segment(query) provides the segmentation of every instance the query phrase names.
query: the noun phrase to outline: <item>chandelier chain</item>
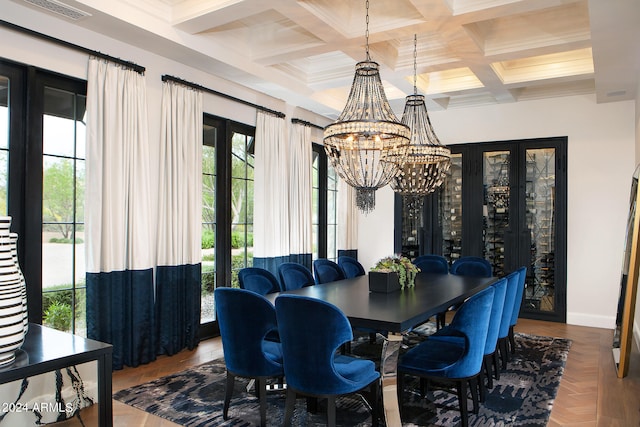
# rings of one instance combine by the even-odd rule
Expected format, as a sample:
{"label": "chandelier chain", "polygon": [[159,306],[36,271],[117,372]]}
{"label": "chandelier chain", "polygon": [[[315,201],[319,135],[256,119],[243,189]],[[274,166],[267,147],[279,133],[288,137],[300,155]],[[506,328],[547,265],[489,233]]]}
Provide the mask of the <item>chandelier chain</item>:
{"label": "chandelier chain", "polygon": [[369,0],[366,0],[366,29],[365,33],[366,45],[366,56],[367,62],[371,60],[370,56],[369,47]]}
{"label": "chandelier chain", "polygon": [[414,85],[414,95],[417,95],[417,34],[414,34]]}

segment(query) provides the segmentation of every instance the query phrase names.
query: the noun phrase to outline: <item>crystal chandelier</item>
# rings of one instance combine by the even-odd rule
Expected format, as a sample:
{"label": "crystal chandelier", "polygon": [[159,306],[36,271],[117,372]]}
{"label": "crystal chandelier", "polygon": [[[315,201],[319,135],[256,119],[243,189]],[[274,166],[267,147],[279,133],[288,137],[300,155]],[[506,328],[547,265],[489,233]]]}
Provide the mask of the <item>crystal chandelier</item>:
{"label": "crystal chandelier", "polygon": [[366,60],[358,63],[348,99],[344,109],[336,121],[324,128],[324,147],[332,166],[345,182],[356,189],[356,204],[362,212],[367,213],[375,208],[375,191],[389,183],[398,173],[399,159],[405,156],[409,144],[410,128],[399,121],[389,105],[379,74],[379,64],[371,60],[369,52],[369,0],[366,4]]}
{"label": "crystal chandelier", "polygon": [[425,102],[424,95],[417,95],[417,35],[414,35],[414,94],[407,96],[402,121],[406,125],[411,129],[411,136],[409,148],[405,156],[399,159],[399,172],[392,180],[390,184],[394,191],[403,196],[404,202],[409,205],[409,211],[415,214],[421,211],[423,197],[435,191],[442,183],[450,167],[451,150],[442,145],[435,133],[429,118]]}

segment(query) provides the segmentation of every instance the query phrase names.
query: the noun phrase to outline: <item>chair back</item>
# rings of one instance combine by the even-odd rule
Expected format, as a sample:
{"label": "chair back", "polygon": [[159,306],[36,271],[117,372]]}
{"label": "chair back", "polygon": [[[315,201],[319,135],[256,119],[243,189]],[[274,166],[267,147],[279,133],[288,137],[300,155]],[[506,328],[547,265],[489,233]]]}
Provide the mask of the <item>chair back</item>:
{"label": "chair back", "polygon": [[301,264],[289,262],[281,264],[278,268],[281,283],[283,290],[293,290],[302,288],[302,287],[314,285],[315,281],[312,274],[307,267]]}
{"label": "chair back", "polygon": [[484,353],[486,355],[491,354],[496,350],[499,332],[503,314],[507,284],[507,278],[503,278],[493,284],[494,292],[494,297],[492,305],[488,331],[487,336]]}
{"label": "chair back", "polygon": [[343,270],[345,274],[346,278],[352,278],[365,275],[366,273],[363,266],[355,258],[347,256],[340,256],[338,259],[338,264]]}
{"label": "chair back", "polygon": [[317,284],[327,283],[345,279],[346,275],[343,269],[336,263],[330,260],[326,259],[318,259],[313,262],[313,273]]}
{"label": "chair back", "polygon": [[472,256],[465,256],[467,257],[462,257],[453,262],[451,269],[451,274],[458,275],[480,277],[491,277],[493,273],[491,264],[484,258]]}
{"label": "chair back", "polygon": [[457,363],[447,373],[447,377],[452,378],[464,378],[479,374],[484,357],[484,352],[488,331],[493,300],[495,292],[494,287],[490,286],[467,299],[457,311],[450,325],[450,330],[455,331],[456,334],[462,334],[465,338],[467,351]]}
{"label": "chair back", "polygon": [[240,270],[238,274],[239,284],[240,288],[250,290],[262,295],[281,291],[280,285],[274,275],[270,272],[268,270],[256,267],[248,267]]}
{"label": "chair back", "polygon": [[273,305],[263,296],[249,290],[234,288],[223,287],[215,289],[214,294],[217,317],[223,348],[225,362],[227,369],[236,375],[246,377],[269,376],[278,376],[283,374],[283,365],[276,361],[276,357],[265,350],[265,337],[271,332],[278,330],[275,310]]}
{"label": "chair back", "polygon": [[509,329],[518,288],[519,276],[520,276],[518,271],[514,271],[506,276],[507,282],[507,288],[506,290],[504,307],[499,330],[498,338],[504,338],[508,336]]}
{"label": "chair back", "polygon": [[447,261],[445,257],[440,255],[430,254],[422,255],[417,257],[413,262],[420,270],[422,272],[447,274],[449,271],[449,266]]}
{"label": "chair back", "polygon": [[316,395],[326,395],[353,392],[353,381],[338,374],[334,365],[334,359],[340,346],[353,338],[351,326],[346,316],[336,306],[321,300],[305,296],[284,294],[278,297],[275,302],[276,311],[282,345],[286,382],[293,389]]}
{"label": "chair back", "polygon": [[516,271],[519,273],[518,286],[515,297],[514,301],[513,310],[510,322],[510,326],[515,326],[517,322],[523,299],[524,290],[526,278],[527,268],[523,266]]}

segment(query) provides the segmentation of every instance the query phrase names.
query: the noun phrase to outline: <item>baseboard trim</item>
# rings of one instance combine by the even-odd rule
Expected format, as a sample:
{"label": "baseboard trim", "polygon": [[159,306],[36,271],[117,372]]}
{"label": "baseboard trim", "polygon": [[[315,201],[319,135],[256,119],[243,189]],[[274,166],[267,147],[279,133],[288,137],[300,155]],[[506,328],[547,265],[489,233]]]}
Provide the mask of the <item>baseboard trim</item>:
{"label": "baseboard trim", "polygon": [[615,329],[615,316],[603,316],[593,315],[581,313],[567,313],[567,324],[574,325],[592,327],[608,329]]}

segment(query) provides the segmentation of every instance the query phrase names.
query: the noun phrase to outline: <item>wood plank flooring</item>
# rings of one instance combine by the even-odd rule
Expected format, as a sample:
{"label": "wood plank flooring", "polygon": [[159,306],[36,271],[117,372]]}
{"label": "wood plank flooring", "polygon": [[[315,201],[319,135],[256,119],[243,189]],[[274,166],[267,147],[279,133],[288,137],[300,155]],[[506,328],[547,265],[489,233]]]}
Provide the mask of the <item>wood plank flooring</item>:
{"label": "wood plank flooring", "polygon": [[[569,354],[567,364],[553,408],[548,426],[594,427],[623,427],[640,426],[640,354],[633,351],[629,375],[623,379],[617,379],[611,350],[612,330],[584,327],[548,322],[520,319],[515,331],[534,334],[568,338],[573,341]],[[202,341],[194,351],[183,351],[171,357],[159,357],[155,362],[136,368],[127,368],[113,373],[113,392],[222,357],[220,338]],[[113,417],[115,426],[168,427],[175,424],[113,400]],[[94,405],[81,413],[85,426],[96,425]],[[65,427],[83,425],[78,419],[56,424]]]}

